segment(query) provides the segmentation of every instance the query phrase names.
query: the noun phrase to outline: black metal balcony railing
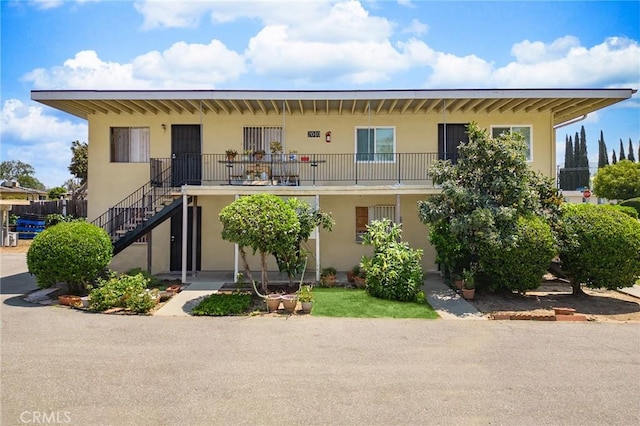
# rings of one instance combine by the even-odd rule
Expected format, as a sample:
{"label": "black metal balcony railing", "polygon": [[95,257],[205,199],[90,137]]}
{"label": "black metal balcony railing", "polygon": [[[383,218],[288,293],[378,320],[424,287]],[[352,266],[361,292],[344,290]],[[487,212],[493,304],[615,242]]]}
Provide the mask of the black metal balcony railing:
{"label": "black metal balcony railing", "polygon": [[440,158],[438,153],[401,153],[353,154],[280,154],[266,155],[261,159],[239,155],[230,161],[224,154],[183,154],[173,158],[156,158],[151,160],[152,164],[160,165],[151,168],[151,181],[157,180],[154,176],[155,170],[171,170],[171,185],[175,187],[185,184],[198,185],[256,185],[345,185],[422,184],[432,184],[427,168]]}

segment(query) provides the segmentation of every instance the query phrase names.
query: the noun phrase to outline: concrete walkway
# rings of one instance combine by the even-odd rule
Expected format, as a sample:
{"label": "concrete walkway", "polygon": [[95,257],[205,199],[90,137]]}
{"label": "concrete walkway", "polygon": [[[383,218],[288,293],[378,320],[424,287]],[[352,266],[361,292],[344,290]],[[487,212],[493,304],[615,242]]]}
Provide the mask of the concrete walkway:
{"label": "concrete walkway", "polygon": [[617,289],[619,292],[638,298],[640,298],[640,286],[636,284],[630,287]]}
{"label": "concrete walkway", "polygon": [[[429,273],[426,277],[423,289],[430,305],[437,311],[441,318],[449,320],[483,320],[487,319],[472,305],[445,284],[438,273]],[[189,316],[198,299],[217,292],[221,289],[225,282],[232,282],[232,275],[223,273],[210,273],[204,272],[195,277],[187,277],[191,281],[185,289],[170,300],[153,315],[160,316]],[[339,277],[339,281],[346,281],[346,277]]]}

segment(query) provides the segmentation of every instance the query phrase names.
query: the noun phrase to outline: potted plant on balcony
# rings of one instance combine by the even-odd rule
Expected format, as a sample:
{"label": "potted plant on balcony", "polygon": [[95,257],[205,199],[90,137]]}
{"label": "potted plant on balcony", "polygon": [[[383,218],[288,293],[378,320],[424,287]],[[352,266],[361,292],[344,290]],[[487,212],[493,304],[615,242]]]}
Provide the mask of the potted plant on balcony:
{"label": "potted plant on balcony", "polygon": [[232,161],[236,158],[237,154],[237,151],[233,149],[227,149],[225,152],[226,157],[228,161]]}
{"label": "potted plant on balcony", "polygon": [[251,161],[253,155],[253,151],[249,149],[243,151],[243,158],[241,158],[245,161]]}
{"label": "potted plant on balcony", "polygon": [[298,299],[301,303],[301,308],[304,313],[310,313],[312,309],[313,305],[313,300],[312,285],[302,285],[298,291]]}
{"label": "potted plant on balcony", "polygon": [[255,160],[262,160],[264,156],[267,153],[263,150],[256,150],[253,155],[254,155]]}
{"label": "potted plant on balcony", "polygon": [[320,274],[321,281],[324,286],[330,287],[334,287],[336,283],[336,276],[337,272],[336,268],[332,267],[326,267],[321,270],[321,276]]}

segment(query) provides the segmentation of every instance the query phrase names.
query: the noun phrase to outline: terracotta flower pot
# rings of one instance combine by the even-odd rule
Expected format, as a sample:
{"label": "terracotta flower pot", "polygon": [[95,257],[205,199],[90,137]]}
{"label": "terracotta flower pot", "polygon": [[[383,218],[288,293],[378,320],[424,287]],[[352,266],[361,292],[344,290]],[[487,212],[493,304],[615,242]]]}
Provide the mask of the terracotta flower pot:
{"label": "terracotta flower pot", "polygon": [[281,296],[281,297],[284,309],[289,312],[292,313],[294,312],[297,304],[297,295],[293,294],[288,294]]}
{"label": "terracotta flower pot", "polygon": [[273,312],[278,310],[280,305],[281,299],[281,295],[279,294],[269,294],[271,295],[267,295],[266,301],[268,310],[269,312]]}
{"label": "terracotta flower pot", "polygon": [[328,276],[323,276],[322,279],[323,284],[328,287],[334,287],[336,284],[336,275],[326,275]]}
{"label": "terracotta flower pot", "polygon": [[473,300],[475,295],[475,289],[462,289],[462,294],[464,299],[469,300]]}
{"label": "terracotta flower pot", "polygon": [[354,276],[354,282],[356,286],[356,287],[361,289],[366,287],[366,279],[362,277],[358,276]]}
{"label": "terracotta flower pot", "polygon": [[57,297],[61,305],[69,306],[73,306],[82,305],[82,302],[81,297],[73,295],[61,295]]}
{"label": "terracotta flower pot", "polygon": [[301,306],[302,312],[306,313],[310,313],[312,309],[313,305],[313,302],[301,302]]}
{"label": "terracotta flower pot", "polygon": [[462,290],[463,288],[463,280],[461,279],[454,279],[453,282],[453,284],[457,291],[458,290]]}

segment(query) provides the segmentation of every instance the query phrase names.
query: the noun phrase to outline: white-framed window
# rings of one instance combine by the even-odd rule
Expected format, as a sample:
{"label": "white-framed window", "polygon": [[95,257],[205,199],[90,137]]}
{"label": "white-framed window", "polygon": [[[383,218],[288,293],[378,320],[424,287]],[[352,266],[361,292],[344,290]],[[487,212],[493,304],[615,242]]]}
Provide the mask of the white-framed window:
{"label": "white-framed window", "polygon": [[148,127],[112,127],[110,138],[110,162],[142,163],[149,162],[150,132]]}
{"label": "white-framed window", "polygon": [[389,219],[392,223],[396,222],[396,205],[374,205],[376,206],[356,207],[356,243],[362,243],[362,237],[367,231],[367,225],[370,225],[374,221],[378,220]]}
{"label": "white-framed window", "polygon": [[500,136],[501,134],[510,132],[513,133],[520,133],[524,138],[526,145],[526,157],[527,161],[532,161],[532,125],[491,125],[491,135],[495,138]]}
{"label": "white-framed window", "polygon": [[359,162],[394,162],[395,144],[395,127],[384,127],[356,127],[356,160]]}
{"label": "white-framed window", "polygon": [[247,151],[248,150],[254,152],[262,150],[269,154],[270,151],[270,143],[276,141],[282,143],[283,130],[282,126],[245,126],[243,129],[243,150]]}

